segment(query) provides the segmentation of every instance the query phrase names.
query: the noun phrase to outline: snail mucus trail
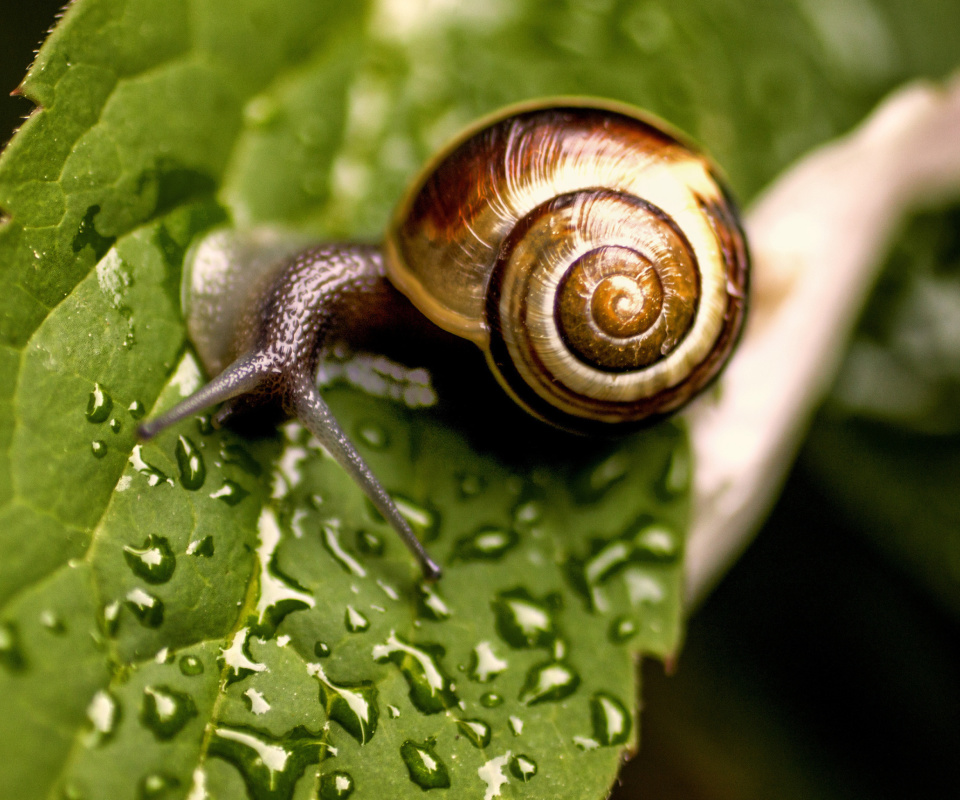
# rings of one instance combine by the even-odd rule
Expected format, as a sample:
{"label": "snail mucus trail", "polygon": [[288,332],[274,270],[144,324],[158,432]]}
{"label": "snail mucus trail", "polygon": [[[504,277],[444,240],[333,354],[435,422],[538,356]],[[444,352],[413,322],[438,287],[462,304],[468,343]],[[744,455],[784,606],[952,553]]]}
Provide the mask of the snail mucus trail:
{"label": "snail mucus trail", "polygon": [[440,575],[400,512],[333,417],[316,386],[315,373],[323,348],[359,326],[388,324],[408,300],[429,323],[479,346],[501,386],[525,411],[562,429],[584,433],[628,431],[677,410],[716,377],[736,343],[745,315],[749,257],[736,209],[711,162],[669,129],[635,109],[607,102],[562,100],[509,109],[482,121],[455,140],[421,173],[398,208],[382,246],[328,243],[276,263],[225,264],[217,280],[190,299],[187,318],[191,339],[213,380],[169,411],[139,426],[143,439],[211,405],[225,403],[213,418],[217,425],[242,412],[274,409],[297,418],[353,477],[414,554],[426,578]]}

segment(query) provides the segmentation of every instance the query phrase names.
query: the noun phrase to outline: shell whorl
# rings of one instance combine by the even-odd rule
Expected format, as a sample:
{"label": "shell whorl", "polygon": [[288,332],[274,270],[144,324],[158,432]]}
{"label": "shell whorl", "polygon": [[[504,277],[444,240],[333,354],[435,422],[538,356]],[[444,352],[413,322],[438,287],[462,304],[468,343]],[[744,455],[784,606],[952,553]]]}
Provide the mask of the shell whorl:
{"label": "shell whorl", "polygon": [[746,288],[747,254],[736,214],[708,159],[633,110],[566,105],[522,110],[486,122],[450,146],[424,174],[400,208],[387,241],[387,264],[391,279],[437,325],[479,344],[505,388],[532,413],[565,428],[584,430],[596,423],[632,422],[677,408],[711,379],[725,359],[741,326]]}

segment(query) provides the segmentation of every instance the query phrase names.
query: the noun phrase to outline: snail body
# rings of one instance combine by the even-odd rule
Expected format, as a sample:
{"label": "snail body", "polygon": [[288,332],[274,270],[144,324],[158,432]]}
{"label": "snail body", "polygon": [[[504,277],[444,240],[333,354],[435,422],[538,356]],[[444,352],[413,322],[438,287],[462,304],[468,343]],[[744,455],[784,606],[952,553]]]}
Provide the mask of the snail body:
{"label": "snail body", "polygon": [[144,438],[213,403],[228,401],[215,418],[221,422],[239,408],[269,403],[299,418],[356,479],[413,550],[428,577],[439,574],[390,499],[336,423],[316,389],[314,373],[324,344],[337,338],[338,328],[360,308],[375,315],[397,288],[435,325],[478,344],[504,389],[531,414],[565,429],[586,433],[631,425],[675,411],[715,377],[736,343],[745,312],[748,260],[744,237],[734,207],[708,159],[638,111],[615,104],[562,101],[507,110],[476,125],[448,146],[421,174],[399,206],[382,247],[327,244],[275,263],[262,255],[251,271],[237,277],[226,262],[192,302],[188,328],[213,381],[170,411],[140,427]]}

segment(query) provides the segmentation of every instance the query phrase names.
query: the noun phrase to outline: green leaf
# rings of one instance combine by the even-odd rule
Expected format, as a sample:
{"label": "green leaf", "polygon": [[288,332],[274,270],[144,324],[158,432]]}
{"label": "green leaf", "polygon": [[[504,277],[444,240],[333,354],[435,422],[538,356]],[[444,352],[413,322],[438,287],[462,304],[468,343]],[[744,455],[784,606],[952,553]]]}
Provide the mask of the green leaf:
{"label": "green leaf", "polygon": [[201,380],[179,310],[180,270],[189,244],[216,225],[281,224],[311,235],[376,236],[412,173],[444,139],[483,112],[533,95],[598,94],[644,105],[703,139],[747,197],[794,155],[850,124],[897,75],[885,65],[840,60],[830,72],[809,56],[817,14],[763,4],[693,3],[668,15],[653,4],[497,3],[472,9],[443,6],[400,17],[396,5],[283,0],[76,0],[42,49],[22,91],[40,106],[0,158],[0,265],[5,291],[0,322],[0,594],[0,795],[19,797],[338,797],[413,797],[448,784],[459,796],[604,796],[637,732],[634,654],[673,655],[680,641],[680,577],[690,469],[683,430],[669,423],[617,443],[576,442],[515,419],[502,402],[418,410],[341,387],[329,391],[331,405],[389,489],[397,493],[447,571],[437,587],[421,586],[409,558],[353,485],[294,425],[275,436],[249,440],[193,420],[141,447],[133,439],[135,419],[178,400]]}

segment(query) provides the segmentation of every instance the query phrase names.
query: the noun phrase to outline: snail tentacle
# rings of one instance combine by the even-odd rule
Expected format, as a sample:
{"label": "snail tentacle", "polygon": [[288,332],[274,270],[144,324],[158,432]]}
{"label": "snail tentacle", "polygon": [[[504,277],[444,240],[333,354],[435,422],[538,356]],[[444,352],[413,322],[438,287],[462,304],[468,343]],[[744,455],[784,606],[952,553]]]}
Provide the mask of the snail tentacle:
{"label": "snail tentacle", "polygon": [[206,385],[163,414],[138,426],[139,438],[150,439],[165,428],[215,404],[231,400],[213,418],[218,426],[236,410],[235,403],[247,408],[263,405],[278,405],[286,412],[295,415],[354,479],[414,555],[427,579],[437,579],[441,569],[428,555],[391,498],[337,422],[315,385],[316,368],[322,346],[336,335],[338,319],[352,307],[367,300],[375,303],[382,293],[385,276],[380,249],[368,246],[342,244],[322,246],[296,256],[280,266],[261,301],[254,298],[230,346],[246,351]]}
{"label": "snail tentacle", "polygon": [[310,431],[337,462],[357,483],[380,513],[392,526],[418,561],[425,578],[433,581],[441,576],[441,569],[429,556],[390,496],[340,426],[309,376],[302,376],[301,381],[293,393],[296,417]]}

